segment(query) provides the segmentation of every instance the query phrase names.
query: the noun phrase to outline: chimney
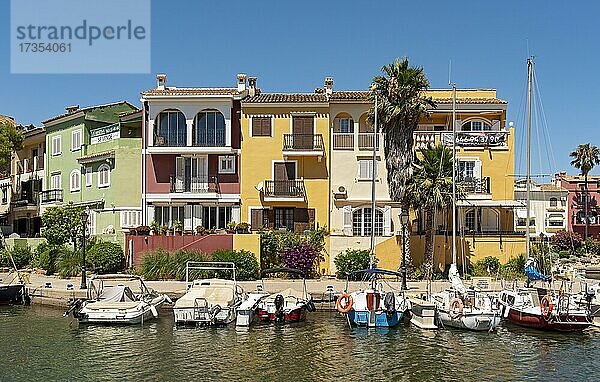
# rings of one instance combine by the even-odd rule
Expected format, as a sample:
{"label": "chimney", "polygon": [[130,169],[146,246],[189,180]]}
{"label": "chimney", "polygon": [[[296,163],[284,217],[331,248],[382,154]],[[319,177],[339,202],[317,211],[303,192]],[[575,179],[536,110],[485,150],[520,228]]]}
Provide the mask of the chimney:
{"label": "chimney", "polygon": [[238,92],[242,92],[246,90],[246,81],[247,77],[246,74],[241,73],[237,75],[237,88]]}
{"label": "chimney", "polygon": [[332,95],[333,89],[333,78],[331,77],[326,77],[325,80],[325,92],[328,97]]}
{"label": "chimney", "polygon": [[66,110],[68,114],[70,114],[74,113],[79,110],[79,105],[74,105],[72,106],[68,106],[64,109]]}
{"label": "chimney", "polygon": [[252,97],[260,93],[259,89],[256,88],[257,81],[257,77],[249,77],[248,80],[248,84],[249,96]]}
{"label": "chimney", "polygon": [[160,90],[165,90],[166,88],[166,78],[167,78],[166,74],[158,74],[156,75],[157,85],[157,89]]}

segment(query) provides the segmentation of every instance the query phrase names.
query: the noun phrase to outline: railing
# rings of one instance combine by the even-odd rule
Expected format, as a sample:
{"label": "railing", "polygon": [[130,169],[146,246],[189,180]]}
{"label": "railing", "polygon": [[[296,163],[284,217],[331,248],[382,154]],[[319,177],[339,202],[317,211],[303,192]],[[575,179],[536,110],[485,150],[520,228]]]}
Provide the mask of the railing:
{"label": "railing", "polygon": [[353,149],[354,147],[354,133],[333,133],[333,149]]}
{"label": "railing", "polygon": [[266,180],[264,187],[264,195],[268,197],[282,197],[303,198],[305,194],[304,180]]}
{"label": "railing", "polygon": [[16,193],[11,201],[11,205],[14,207],[21,207],[31,205],[37,205],[37,198],[38,200],[37,192],[33,192],[21,191],[20,193]]}
{"label": "railing", "polygon": [[171,174],[170,179],[170,193],[182,193],[186,192],[191,193],[219,193],[219,188],[218,179],[216,176],[196,177],[186,177],[182,178]]}
{"label": "railing", "polygon": [[418,150],[425,148],[429,146],[434,146],[439,140],[440,133],[434,132],[415,132],[414,135],[415,148]]}
{"label": "railing", "polygon": [[41,191],[40,194],[41,203],[62,202],[63,200],[63,190],[61,189],[53,189],[49,190]]}
{"label": "railing", "polygon": [[193,138],[193,146],[198,147],[225,147],[225,130],[219,130],[214,133],[208,133],[202,132],[199,134],[194,133]]}
{"label": "railing", "polygon": [[379,134],[376,135],[376,139],[374,140],[374,135],[373,133],[358,133],[358,144],[359,150],[372,150],[373,148],[374,141],[376,141],[375,142],[377,146],[376,148],[378,151],[379,147],[380,138]]}
{"label": "railing", "polygon": [[462,182],[465,188],[465,191],[470,194],[490,194],[490,183],[491,185],[490,177],[484,177],[480,179],[476,178],[470,178],[462,179]]}
{"label": "railing", "polygon": [[[506,147],[508,142],[508,132],[503,130],[497,130],[487,131],[456,131],[456,145],[460,147]],[[434,131],[416,131],[413,135],[416,149],[421,149],[426,147],[431,144],[441,143],[447,146],[451,146],[453,141],[453,133],[450,131],[444,131],[440,132]]]}
{"label": "railing", "polygon": [[324,151],[323,138],[321,134],[284,134],[284,142],[283,151]]}
{"label": "railing", "polygon": [[172,137],[175,139],[170,140],[169,137],[155,135],[154,138],[154,146],[169,147],[183,147],[187,146],[187,142],[185,138],[177,137]]}

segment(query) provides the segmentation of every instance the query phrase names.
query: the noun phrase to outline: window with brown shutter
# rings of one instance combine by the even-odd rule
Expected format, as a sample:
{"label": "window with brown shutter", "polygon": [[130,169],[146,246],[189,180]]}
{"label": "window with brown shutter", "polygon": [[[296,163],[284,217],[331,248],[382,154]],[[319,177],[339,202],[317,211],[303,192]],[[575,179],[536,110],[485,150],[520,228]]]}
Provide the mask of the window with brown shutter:
{"label": "window with brown shutter", "polygon": [[271,136],[271,117],[252,117],[252,136]]}
{"label": "window with brown shutter", "polygon": [[259,229],[263,228],[264,224],[263,217],[263,209],[252,209],[251,212],[251,229],[254,230],[259,230]]}

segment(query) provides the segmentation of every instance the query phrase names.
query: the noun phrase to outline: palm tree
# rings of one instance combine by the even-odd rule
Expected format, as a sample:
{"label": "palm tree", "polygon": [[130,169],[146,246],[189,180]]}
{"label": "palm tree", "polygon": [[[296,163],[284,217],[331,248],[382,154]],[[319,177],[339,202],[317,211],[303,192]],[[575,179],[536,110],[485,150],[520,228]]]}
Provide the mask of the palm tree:
{"label": "palm tree", "polygon": [[[377,96],[378,105],[377,109],[378,124],[385,135],[384,148],[390,197],[394,202],[401,202],[404,209],[408,209],[410,204],[405,197],[405,186],[412,176],[413,166],[413,134],[422,118],[428,116],[428,110],[436,106],[431,97],[426,96],[425,92],[429,87],[429,82],[422,67],[414,67],[409,65],[408,58],[403,58],[381,68],[384,75],[373,77],[372,92],[369,96],[372,102]],[[403,226],[403,252],[410,255],[410,234],[408,228]],[[370,120],[374,119],[374,108],[370,113]]]}
{"label": "palm tree", "polygon": [[[422,209],[425,213],[425,253],[426,275],[427,279],[431,278],[433,272],[434,236],[434,218],[437,210],[448,208],[452,202],[452,151],[439,143],[437,146],[430,146],[421,150],[421,157],[415,157],[413,178],[407,184],[405,196],[410,202],[412,209]],[[465,194],[463,184],[456,184],[456,191],[457,199],[463,198]]]}
{"label": "palm tree", "polygon": [[574,151],[570,153],[570,157],[575,158],[571,161],[571,165],[580,170],[582,175],[584,176],[585,200],[584,204],[585,214],[585,232],[584,239],[587,239],[589,230],[588,207],[589,200],[588,193],[588,174],[596,165],[600,164],[600,151],[598,147],[588,143],[579,145]]}

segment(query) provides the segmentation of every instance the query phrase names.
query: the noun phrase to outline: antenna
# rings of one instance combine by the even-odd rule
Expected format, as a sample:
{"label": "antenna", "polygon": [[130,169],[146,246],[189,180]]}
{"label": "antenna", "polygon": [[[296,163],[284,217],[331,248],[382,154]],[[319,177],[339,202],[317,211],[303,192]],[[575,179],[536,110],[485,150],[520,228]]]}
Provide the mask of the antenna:
{"label": "antenna", "polygon": [[453,60],[449,59],[448,77],[448,85],[452,85],[451,78],[452,65],[452,61]]}

